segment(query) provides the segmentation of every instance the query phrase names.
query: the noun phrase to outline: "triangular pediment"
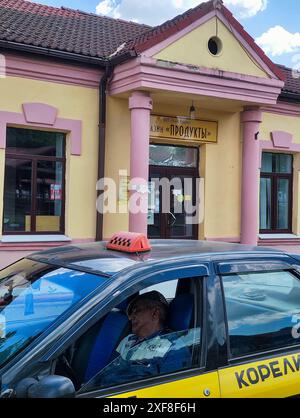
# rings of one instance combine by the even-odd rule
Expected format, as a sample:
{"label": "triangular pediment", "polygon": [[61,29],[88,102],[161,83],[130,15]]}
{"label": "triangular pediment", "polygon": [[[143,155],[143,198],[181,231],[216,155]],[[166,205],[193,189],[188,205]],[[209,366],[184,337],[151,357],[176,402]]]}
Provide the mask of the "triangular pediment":
{"label": "triangular pediment", "polygon": [[[147,32],[130,43],[127,47],[134,45],[136,54],[163,61],[174,63],[184,64],[243,75],[284,81],[285,77],[281,70],[271,61],[225,6],[221,0],[211,0],[198,6]],[[216,54],[207,46],[211,38],[217,39],[220,48]]]}
{"label": "triangular pediment", "polygon": [[[175,41],[163,46],[161,50],[151,56],[156,59],[201,67],[216,69],[223,71],[258,77],[270,78],[271,76],[255,56],[248,45],[242,44],[223,22],[215,17],[187,33],[184,33],[180,38]],[[214,55],[215,51],[210,52],[208,43],[211,38],[212,40],[219,49],[218,53]]]}

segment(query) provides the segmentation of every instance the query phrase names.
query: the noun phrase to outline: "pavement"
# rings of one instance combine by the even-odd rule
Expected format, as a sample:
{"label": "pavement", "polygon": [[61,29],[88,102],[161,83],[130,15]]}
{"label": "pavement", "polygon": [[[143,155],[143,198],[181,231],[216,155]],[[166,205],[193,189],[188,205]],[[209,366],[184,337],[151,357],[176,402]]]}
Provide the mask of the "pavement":
{"label": "pavement", "polygon": [[[10,251],[0,250],[0,270],[20,259],[32,253],[33,252],[15,251]],[[290,245],[286,246],[273,246],[268,248],[271,248],[278,249],[289,253],[300,254],[300,245],[292,246],[294,245]]]}

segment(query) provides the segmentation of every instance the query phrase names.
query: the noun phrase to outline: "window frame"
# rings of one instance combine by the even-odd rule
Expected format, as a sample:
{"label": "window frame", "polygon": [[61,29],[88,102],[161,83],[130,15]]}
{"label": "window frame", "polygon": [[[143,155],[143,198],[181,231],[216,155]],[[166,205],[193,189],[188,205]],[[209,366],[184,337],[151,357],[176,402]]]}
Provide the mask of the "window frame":
{"label": "window frame", "polygon": [[[228,321],[227,308],[223,277],[230,276],[234,274],[246,274],[253,273],[264,274],[278,272],[289,272],[300,281],[300,265],[299,267],[299,271],[291,265],[280,269],[275,267],[278,264],[274,263],[274,268],[270,270],[264,269],[260,270],[250,269],[237,269],[236,271],[221,273],[218,265],[218,275],[220,279],[223,302],[225,321],[225,325],[227,337],[227,344],[228,362],[229,366],[244,364],[246,362],[260,361],[266,358],[273,357],[271,356],[277,357],[283,354],[289,353],[299,352],[300,346],[300,338],[298,344],[292,345],[293,346],[288,345],[272,349],[262,349],[261,351],[251,354],[246,354],[234,357],[231,355],[230,336]],[[249,262],[250,265],[254,266],[258,264],[260,265],[260,262],[252,260],[243,260],[243,264]],[[236,263],[233,262],[225,264],[239,265],[239,260],[237,260]],[[222,264],[221,262],[217,264]],[[291,262],[295,260],[291,260]],[[300,310],[300,303],[299,308]]]}
{"label": "window frame", "polygon": [[[5,231],[4,226],[4,210],[3,208],[2,225],[3,234],[8,236],[17,235],[43,235],[47,234],[56,235],[64,235],[65,231],[65,212],[66,190],[66,133],[61,133],[64,135],[63,140],[63,152],[62,157],[42,156],[44,155],[24,154],[11,152],[7,147],[5,154],[5,168],[7,159],[18,159],[27,161],[31,163],[31,203],[30,226],[30,232],[20,231]],[[36,231],[37,204],[37,174],[38,162],[47,161],[55,163],[62,163],[62,191],[61,200],[62,204],[60,220],[60,226],[59,231]],[[6,170],[3,177],[5,182],[5,178]]]}
{"label": "window frame", "polygon": [[[270,234],[293,233],[293,204],[294,196],[293,198],[294,176],[294,158],[293,154],[277,153],[267,152],[263,152],[263,154],[268,154],[272,155],[272,172],[263,171],[263,166],[261,172],[260,179],[271,179],[271,229],[263,229],[260,224],[260,234]],[[289,183],[289,196],[288,201],[289,205],[288,218],[288,229],[281,229],[277,228],[278,220],[278,208],[279,204],[278,195],[278,185],[280,180],[287,180]],[[278,155],[283,155],[291,157],[291,173],[281,173],[276,171],[275,161],[274,157]]]}
{"label": "window frame", "polygon": [[[167,282],[176,279],[189,279],[196,280],[200,279],[203,283],[202,302],[203,300],[203,317],[204,325],[206,322],[206,282],[211,273],[211,266],[209,262],[205,262],[195,259],[190,259],[174,260],[159,264],[153,264],[140,272],[127,269],[114,276],[114,280],[109,287],[111,292],[106,291],[104,297],[99,294],[98,303],[94,305],[93,310],[87,310],[72,327],[43,353],[40,361],[44,363],[52,363],[51,370],[55,371],[55,365],[59,357],[86,332],[126,298],[140,290],[157,283]],[[171,383],[180,380],[200,375],[206,373],[206,356],[202,355],[206,352],[206,336],[202,335],[201,348],[201,352],[203,363],[192,369],[172,373],[163,377],[159,376],[150,378],[145,381],[142,380],[104,389],[99,389],[95,391],[90,391],[80,394],[76,393],[76,397],[80,398],[101,397],[105,397],[156,386],[165,383]],[[118,284],[118,276],[122,282]],[[135,292],[130,292],[131,288]],[[206,332],[206,327],[202,332]]]}

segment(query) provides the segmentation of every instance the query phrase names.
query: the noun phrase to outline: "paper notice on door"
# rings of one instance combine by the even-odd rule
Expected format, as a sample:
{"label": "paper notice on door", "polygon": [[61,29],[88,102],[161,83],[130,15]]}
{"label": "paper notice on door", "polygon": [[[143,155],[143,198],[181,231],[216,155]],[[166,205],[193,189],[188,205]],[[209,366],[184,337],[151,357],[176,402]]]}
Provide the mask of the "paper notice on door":
{"label": "paper notice on door", "polygon": [[176,196],[181,196],[182,194],[182,190],[177,189],[173,189],[173,195]]}
{"label": "paper notice on door", "polygon": [[62,188],[61,184],[51,184],[50,189],[50,199],[53,200],[62,200]]}
{"label": "paper notice on door", "polygon": [[148,216],[147,218],[149,227],[150,226],[151,226],[155,224],[154,211],[155,210],[149,210],[148,212]]}

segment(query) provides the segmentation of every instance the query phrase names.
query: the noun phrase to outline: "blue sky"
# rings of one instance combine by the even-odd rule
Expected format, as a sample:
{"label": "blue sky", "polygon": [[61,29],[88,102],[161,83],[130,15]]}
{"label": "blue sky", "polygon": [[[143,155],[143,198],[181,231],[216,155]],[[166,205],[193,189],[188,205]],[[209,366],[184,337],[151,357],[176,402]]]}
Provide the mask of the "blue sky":
{"label": "blue sky", "polygon": [[[259,45],[264,49],[267,54],[274,62],[295,68],[300,69],[300,0],[224,0],[225,5],[231,10],[251,36],[255,38]],[[202,0],[148,0],[144,1],[138,0],[37,0],[37,2],[58,7],[63,6],[95,13],[101,13],[109,16],[122,18],[126,20],[132,20],[151,25],[159,24],[181,13],[186,10],[199,4]]]}

